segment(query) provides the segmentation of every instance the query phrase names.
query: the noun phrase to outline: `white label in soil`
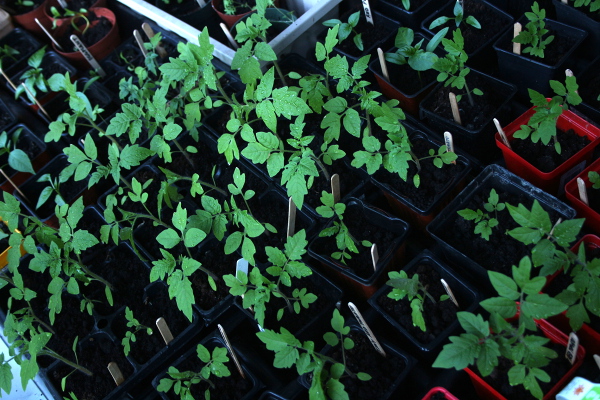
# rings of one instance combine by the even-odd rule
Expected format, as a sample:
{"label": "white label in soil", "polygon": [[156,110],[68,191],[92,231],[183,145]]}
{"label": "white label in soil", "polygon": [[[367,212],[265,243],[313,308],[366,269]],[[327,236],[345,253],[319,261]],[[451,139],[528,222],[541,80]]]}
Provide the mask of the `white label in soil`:
{"label": "white label in soil", "polygon": [[374,25],[374,22],[370,7],[369,1],[367,0],[362,0],[363,8],[364,6],[365,15],[367,22],[371,24],[372,25]]}
{"label": "white label in soil", "polygon": [[571,180],[582,171],[584,170],[588,162],[584,160],[562,175],[559,183],[558,194],[561,195],[564,193],[564,188],[565,184]]}

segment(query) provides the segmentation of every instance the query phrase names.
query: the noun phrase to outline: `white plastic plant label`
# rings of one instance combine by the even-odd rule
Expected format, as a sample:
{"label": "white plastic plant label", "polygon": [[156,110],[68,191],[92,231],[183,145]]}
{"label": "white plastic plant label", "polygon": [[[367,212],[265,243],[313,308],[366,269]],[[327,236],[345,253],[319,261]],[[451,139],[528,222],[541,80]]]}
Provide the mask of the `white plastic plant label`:
{"label": "white plastic plant label", "polygon": [[556,396],[556,400],[600,400],[600,385],[589,381],[586,379],[580,377],[576,377]]}

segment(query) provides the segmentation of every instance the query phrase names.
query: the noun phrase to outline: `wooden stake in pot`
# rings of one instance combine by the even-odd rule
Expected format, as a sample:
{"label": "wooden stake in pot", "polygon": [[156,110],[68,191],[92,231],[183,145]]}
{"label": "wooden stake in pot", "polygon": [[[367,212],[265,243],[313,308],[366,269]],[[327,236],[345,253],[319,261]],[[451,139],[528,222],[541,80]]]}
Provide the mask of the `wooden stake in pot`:
{"label": "wooden stake in pot", "polygon": [[505,133],[502,128],[499,122],[495,117],[493,120],[496,127],[503,143],[510,149],[512,149],[512,148]]}
{"label": "wooden stake in pot", "polygon": [[367,324],[362,315],[356,306],[351,302],[349,302],[348,305],[353,314],[358,321],[362,328],[374,347],[381,355],[385,357],[387,356],[383,348],[372,332],[370,328]]}
{"label": "wooden stake in pot", "polygon": [[367,22],[371,24],[372,25],[374,25],[374,21],[370,6],[369,1],[370,0],[362,0],[362,4],[364,9],[365,15]]}
{"label": "wooden stake in pot", "polygon": [[[519,35],[522,30],[522,25],[518,22],[517,21],[514,25],[513,32],[513,39]],[[513,42],[513,53],[519,55],[521,54],[521,44],[519,43]]]}
{"label": "wooden stake in pot", "polygon": [[226,333],[222,326],[218,323],[218,328],[223,339],[230,353],[239,372],[243,379],[247,379],[246,378],[240,363],[234,350],[230,343],[230,342]]}
{"label": "wooden stake in pot", "polygon": [[239,47],[237,43],[229,31],[229,30],[226,25],[222,22],[221,21],[220,26],[228,40],[234,49],[238,49]]}
{"label": "wooden stake in pot", "polygon": [[172,342],[174,338],[169,327],[168,326],[164,318],[162,317],[161,317],[156,320],[156,325],[164,340],[166,345],[169,345],[171,341]]}
{"label": "wooden stake in pot", "polygon": [[147,57],[148,53],[146,49],[142,38],[138,30],[134,30],[133,33],[135,39],[144,57]]}
{"label": "wooden stake in pot", "polygon": [[124,381],[125,380],[121,371],[116,362],[110,362],[107,367],[108,370],[111,375],[117,386],[121,385]]}
{"label": "wooden stake in pot", "polygon": [[385,58],[383,50],[381,48],[377,48],[377,51],[380,64],[382,72],[382,74],[386,81],[390,81],[389,75]]}
{"label": "wooden stake in pot", "polygon": [[59,49],[62,51],[64,51],[64,49],[62,47],[47,30],[41,23],[38,18],[35,18],[35,21],[38,25],[43,31],[57,47]]}
{"label": "wooden stake in pot", "polygon": [[441,281],[443,287],[453,303],[459,308],[460,308],[456,298],[453,293],[451,289],[445,280],[443,278],[439,281]]}
{"label": "wooden stake in pot", "polygon": [[106,77],[106,73],[95,58],[92,55],[89,51],[81,41],[80,38],[75,35],[70,35],[70,39],[77,49],[84,57],[93,69],[97,72],[100,77],[104,78]]}
{"label": "wooden stake in pot", "polygon": [[578,177],[577,179],[577,183],[579,194],[580,199],[584,204],[589,206],[589,201],[586,188],[585,183],[582,178]]}
{"label": "wooden stake in pot", "polygon": [[291,197],[288,200],[288,212],[287,231],[287,235],[288,237],[293,236],[295,232],[296,210],[297,210],[296,206]]}
{"label": "wooden stake in pot", "polygon": [[379,256],[377,247],[376,243],[373,243],[371,247],[371,255],[374,272],[375,271],[377,270],[377,264],[379,260]]}
{"label": "wooden stake in pot", "polygon": [[456,95],[452,92],[450,92],[449,95],[449,99],[452,111],[454,121],[458,124],[462,126],[462,123],[459,110],[458,103],[456,99]]}
{"label": "wooden stake in pot", "polygon": [[340,200],[340,186],[339,175],[337,174],[333,174],[330,179],[332,193],[334,201],[334,203],[338,203]]}
{"label": "wooden stake in pot", "polygon": [[[154,31],[152,29],[148,23],[143,23],[142,25],[142,29],[145,33],[147,35],[148,39],[152,39],[155,35]],[[161,59],[165,58],[168,54],[164,47],[159,44],[155,47],[155,50],[158,54]]]}
{"label": "wooden stake in pot", "polygon": [[36,104],[46,117],[50,120],[52,119],[49,115],[45,109],[39,102],[32,93],[23,81],[22,86],[30,97]]}

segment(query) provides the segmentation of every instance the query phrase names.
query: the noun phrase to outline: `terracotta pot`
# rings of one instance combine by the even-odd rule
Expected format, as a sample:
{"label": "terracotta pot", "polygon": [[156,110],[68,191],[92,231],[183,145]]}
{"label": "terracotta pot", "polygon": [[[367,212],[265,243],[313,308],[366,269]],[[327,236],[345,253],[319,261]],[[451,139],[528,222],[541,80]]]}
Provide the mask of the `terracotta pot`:
{"label": "terracotta pot", "polygon": [[35,21],[36,17],[45,28],[50,29],[51,23],[44,13],[45,8],[49,0],[46,0],[36,8],[24,14],[16,15],[12,16],[13,20],[25,29],[30,32],[35,34],[40,37],[45,37],[45,34]]}
{"label": "terracotta pot", "polygon": [[[90,8],[90,12],[94,13],[98,17],[105,17],[112,23],[112,27],[106,36],[96,43],[88,47],[87,49],[98,62],[106,57],[117,47],[120,42],[120,40],[116,18],[113,12],[106,8]],[[70,61],[74,65],[81,69],[86,70],[90,68],[89,64],[83,55],[79,52],[65,52],[60,50],[53,44],[55,51]],[[64,24],[55,31],[55,37],[60,37],[64,36],[70,24]],[[97,23],[93,21],[92,26]]]}
{"label": "terracotta pot", "polygon": [[[251,13],[252,11],[240,14],[234,15],[229,15],[219,10],[223,9],[222,8],[223,0],[212,0],[212,7],[219,16],[227,26],[227,27],[231,29],[235,23],[245,16]],[[279,7],[279,0],[275,0],[274,3],[275,7]]]}

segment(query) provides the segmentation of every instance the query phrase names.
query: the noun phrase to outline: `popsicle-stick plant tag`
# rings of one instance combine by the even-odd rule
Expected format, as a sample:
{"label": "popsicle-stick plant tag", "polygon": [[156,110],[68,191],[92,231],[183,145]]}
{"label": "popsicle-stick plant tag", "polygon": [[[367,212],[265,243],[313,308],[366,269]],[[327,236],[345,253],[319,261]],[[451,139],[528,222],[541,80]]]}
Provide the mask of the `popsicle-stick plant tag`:
{"label": "popsicle-stick plant tag", "polygon": [[141,51],[144,57],[147,57],[148,53],[146,49],[142,38],[138,30],[134,30],[133,33],[135,39],[137,44]]}
{"label": "popsicle-stick plant tag", "polygon": [[371,247],[371,255],[372,263],[374,271],[378,270],[377,269],[377,264],[379,260],[379,256],[377,247],[376,243],[373,243]]}
{"label": "popsicle-stick plant tag", "polygon": [[569,339],[568,344],[566,350],[565,356],[573,366],[574,362],[575,363],[579,345],[579,339],[577,335],[573,332],[571,332],[569,336]]}
{"label": "popsicle-stick plant tag", "polygon": [[234,49],[238,49],[239,47],[237,43],[229,31],[229,30],[226,25],[222,22],[221,21],[220,26],[221,28],[231,45]]}
{"label": "popsicle-stick plant tag", "polygon": [[171,331],[163,317],[161,317],[156,320],[156,325],[164,340],[166,345],[169,345],[171,341],[172,342],[174,338]]}
{"label": "popsicle-stick plant tag", "polygon": [[293,236],[295,232],[296,210],[297,210],[296,206],[291,197],[288,200],[288,211],[287,232],[287,236],[289,237]]}
{"label": "popsicle-stick plant tag", "polygon": [[364,319],[362,315],[356,306],[352,302],[348,302],[348,306],[359,323],[365,333],[376,350],[378,352],[385,357],[387,356],[385,351],[381,345]]}
{"label": "popsicle-stick plant tag", "polygon": [[238,371],[244,380],[246,378],[236,353],[231,345],[227,335],[221,324],[218,324],[218,328],[221,335],[230,353]]}
{"label": "popsicle-stick plant tag", "polygon": [[374,25],[374,21],[370,6],[369,1],[370,0],[362,0],[362,4],[365,12],[366,21],[372,25]]}
{"label": "popsicle-stick plant tag", "polygon": [[81,41],[80,38],[75,35],[71,35],[70,38],[71,41],[75,46],[79,52],[83,55],[86,60],[90,65],[96,72],[100,77],[104,78],[106,77],[106,73],[95,58],[92,55],[89,51]]}
{"label": "popsicle-stick plant tag", "polygon": [[24,82],[21,84],[23,88],[24,88],[31,100],[33,100],[46,117],[50,120],[52,119],[49,115],[45,109],[40,103],[37,99],[32,93],[25,83]]}
{"label": "popsicle-stick plant tag", "polygon": [[332,193],[334,201],[334,203],[338,203],[340,200],[340,190],[339,175],[337,174],[333,174],[330,179]]}
{"label": "popsicle-stick plant tag", "polygon": [[504,131],[501,125],[498,120],[499,119],[494,118],[493,121],[504,144],[510,149],[512,149],[512,148]]}
{"label": "popsicle-stick plant tag", "polygon": [[459,305],[456,298],[453,293],[450,287],[444,279],[443,278],[439,281],[441,281],[443,287],[453,303],[458,307],[459,307]]}
{"label": "popsicle-stick plant tag", "polygon": [[116,362],[110,362],[107,367],[108,370],[112,377],[115,382],[116,386],[120,386],[124,381],[125,380],[121,371]]}
{"label": "popsicle-stick plant tag", "polygon": [[389,75],[387,67],[387,62],[386,64],[384,53],[382,49],[377,47],[377,51],[380,64],[382,72],[382,74],[386,81],[390,81]]}
{"label": "popsicle-stick plant tag", "polygon": [[[444,131],[444,141],[448,152],[454,153],[455,151],[454,147],[452,134],[450,132],[446,131],[445,133]],[[456,164],[456,161],[452,161],[452,164]]]}
{"label": "popsicle-stick plant tag", "polygon": [[452,111],[454,121],[458,124],[462,126],[462,122],[461,120],[460,113],[456,96],[453,92],[449,92],[449,99]]}
{"label": "popsicle-stick plant tag", "polygon": [[37,24],[42,30],[57,47],[59,49],[62,51],[64,51],[64,49],[62,47],[47,30],[41,23],[38,18],[35,18],[35,21]]}
{"label": "popsicle-stick plant tag", "polygon": [[585,183],[582,178],[578,177],[577,179],[577,183],[580,200],[585,204],[589,206],[589,201],[586,188]]}
{"label": "popsicle-stick plant tag", "polygon": [[[521,23],[517,22],[514,24],[513,31],[513,38],[517,37],[520,33],[521,33],[522,27]],[[521,43],[513,42],[513,53],[519,55],[521,54]]]}
{"label": "popsicle-stick plant tag", "polygon": [[[149,40],[151,40],[155,35],[155,34],[151,27],[148,23],[143,23],[142,25],[142,29],[145,33]],[[156,45],[155,49],[161,59],[166,57],[167,56],[167,52],[160,44],[160,43]]]}

